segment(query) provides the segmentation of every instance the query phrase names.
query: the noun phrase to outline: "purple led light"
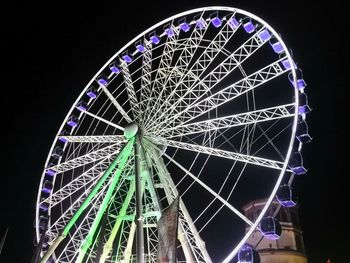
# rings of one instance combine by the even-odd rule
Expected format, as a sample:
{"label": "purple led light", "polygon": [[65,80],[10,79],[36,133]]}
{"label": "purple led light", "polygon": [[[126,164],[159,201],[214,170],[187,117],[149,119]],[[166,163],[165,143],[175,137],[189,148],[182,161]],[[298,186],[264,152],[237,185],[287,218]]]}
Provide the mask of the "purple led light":
{"label": "purple led light", "polygon": [[175,34],[173,28],[170,27],[165,29],[165,33],[166,33],[168,37],[173,37]]}
{"label": "purple led light", "polygon": [[98,81],[99,84],[103,86],[107,86],[108,83],[106,79],[102,78],[99,78]]}
{"label": "purple led light", "polygon": [[86,111],[88,107],[87,103],[84,101],[80,101],[77,105],[77,109],[79,109],[81,111]]}
{"label": "purple led light", "polygon": [[284,50],[282,44],[279,42],[278,42],[271,44],[271,45],[275,53],[279,54],[283,52]]}
{"label": "purple led light", "polygon": [[42,192],[46,193],[50,193],[51,191],[51,189],[45,188],[44,189],[43,187]]}
{"label": "purple led light", "polygon": [[44,184],[43,189],[42,187],[42,192],[46,193],[50,193],[52,191],[53,187],[52,183],[48,181],[47,180]]}
{"label": "purple led light", "polygon": [[293,193],[291,188],[287,185],[282,185],[278,190],[276,196],[277,201],[283,206],[286,207],[292,207],[296,205],[296,203],[293,197]]}
{"label": "purple led light", "polygon": [[301,107],[300,105],[298,109],[299,113],[300,114],[306,114],[310,112],[311,110],[309,106],[307,105],[302,105]]}
{"label": "purple led light", "polygon": [[72,115],[67,122],[67,124],[71,126],[72,127],[74,127],[78,125],[78,121],[79,122],[77,117],[73,115]]}
{"label": "purple led light", "polygon": [[66,123],[72,127],[74,127],[78,125],[78,123],[72,120],[70,120]]}
{"label": "purple led light", "polygon": [[52,153],[52,157],[56,158],[60,158],[63,154],[63,151],[61,147],[57,146],[57,148],[56,146]]}
{"label": "purple led light", "polygon": [[180,27],[182,31],[187,32],[190,30],[190,26],[186,23],[184,22],[180,24]]}
{"label": "purple led light", "polygon": [[200,18],[196,23],[197,28],[202,29],[204,29],[205,28],[207,24],[203,18]]}
{"label": "purple led light", "polygon": [[218,27],[217,28],[221,26],[222,24],[222,22],[220,18],[218,17],[214,17],[211,21],[214,27]]}
{"label": "purple led light", "polygon": [[[282,63],[283,67],[287,70],[291,69],[292,65],[289,60],[290,59],[286,59],[282,61]],[[296,68],[296,66],[293,60],[292,64],[293,62],[293,67]]]}
{"label": "purple led light", "polygon": [[53,176],[57,173],[55,171],[51,169],[47,169],[46,172],[46,174],[50,176]]}
{"label": "purple led light", "polygon": [[94,99],[98,96],[97,95],[94,91],[90,90],[86,92],[88,93],[87,94],[90,98]]}
{"label": "purple led light", "polygon": [[112,62],[109,66],[110,70],[114,73],[116,73],[116,74],[120,72],[120,69],[116,66],[115,61],[113,64]]}
{"label": "purple led light", "polygon": [[43,203],[39,205],[40,210],[44,212],[46,212],[47,211],[49,207],[47,203]]}
{"label": "purple led light", "polygon": [[86,111],[87,109],[85,105],[81,104],[82,105],[77,106],[77,110],[78,109],[81,111]]}
{"label": "purple led light", "polygon": [[127,54],[126,54],[122,56],[123,59],[126,63],[130,63],[132,60],[131,56]]}
{"label": "purple led light", "polygon": [[287,208],[296,206],[296,202],[295,202],[292,200],[289,200],[285,201],[281,201],[279,202],[282,206],[287,207]]}
{"label": "purple led light", "polygon": [[234,30],[238,28],[239,26],[239,22],[235,19],[237,18],[232,17],[228,22],[228,23],[232,30]]}
{"label": "purple led light", "polygon": [[299,90],[303,90],[306,86],[306,84],[304,80],[302,79],[298,79],[297,81],[297,85]]}
{"label": "purple led light", "polygon": [[139,45],[136,45],[137,50],[142,53],[145,51],[145,47],[141,44],[137,44]]}
{"label": "purple led light", "polygon": [[[300,90],[304,90],[304,89],[306,86],[306,84],[304,80],[302,79],[297,79],[297,88]],[[293,79],[290,79],[290,81],[293,85],[295,88],[295,85]]]}
{"label": "purple led light", "polygon": [[156,35],[152,35],[150,38],[150,40],[151,40],[153,44],[157,44],[161,41],[160,40]]}
{"label": "purple led light", "polygon": [[261,41],[263,41],[263,42],[268,40],[272,37],[271,36],[268,30],[266,29],[262,30],[261,33],[260,31],[258,35]]}
{"label": "purple led light", "polygon": [[238,262],[240,262],[245,263],[243,262],[249,263],[254,262],[253,255],[253,250],[251,246],[246,244],[244,244],[241,248],[238,254]]}
{"label": "purple led light", "polygon": [[66,137],[62,136],[61,136],[57,139],[64,143],[68,142],[68,139]]}
{"label": "purple led light", "polygon": [[271,217],[266,217],[262,219],[260,223],[260,229],[262,234],[267,238],[273,240],[279,239],[282,231],[282,229],[279,223],[275,218]]}
{"label": "purple led light", "polygon": [[294,167],[291,169],[294,174],[299,175],[305,174],[307,171],[303,166],[298,166]]}
{"label": "purple led light", "polygon": [[246,32],[250,34],[251,33],[255,30],[255,28],[254,24],[250,21],[247,22],[243,24],[243,28],[244,28]]}

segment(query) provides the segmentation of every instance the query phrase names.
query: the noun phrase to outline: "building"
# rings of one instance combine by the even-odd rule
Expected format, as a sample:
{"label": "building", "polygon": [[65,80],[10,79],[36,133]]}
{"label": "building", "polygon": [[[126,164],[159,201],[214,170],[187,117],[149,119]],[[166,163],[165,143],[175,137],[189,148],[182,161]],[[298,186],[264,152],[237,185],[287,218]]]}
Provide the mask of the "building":
{"label": "building", "polygon": [[[271,240],[263,237],[261,233],[258,229],[254,231],[248,240],[247,243],[255,247],[260,256],[260,263],[307,263],[307,259],[304,246],[302,230],[301,231],[297,206],[288,208],[282,207],[275,218],[280,222],[282,229],[281,237],[276,240]],[[260,199],[249,203],[242,208],[245,214],[251,221],[255,220],[260,213],[266,202],[266,199]],[[279,204],[275,199],[271,204],[265,216],[273,216],[274,213]]]}

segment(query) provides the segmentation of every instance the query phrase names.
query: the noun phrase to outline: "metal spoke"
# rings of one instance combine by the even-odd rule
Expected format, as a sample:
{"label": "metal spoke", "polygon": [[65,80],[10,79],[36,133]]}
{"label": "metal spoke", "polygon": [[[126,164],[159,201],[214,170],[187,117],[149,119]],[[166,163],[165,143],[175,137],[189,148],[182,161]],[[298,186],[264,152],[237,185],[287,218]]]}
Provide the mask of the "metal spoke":
{"label": "metal spoke", "polygon": [[143,53],[142,69],[141,78],[140,102],[140,108],[141,112],[140,113],[142,117],[141,121],[143,121],[144,117],[144,112],[146,111],[147,107],[148,100],[151,95],[151,89],[152,79],[151,75],[152,67],[152,54],[151,45],[146,45],[146,41],[144,41],[144,45],[145,49]]}
{"label": "metal spoke", "polygon": [[[144,115],[144,120],[148,120],[151,113],[151,109],[152,109],[158,97],[158,95],[161,91],[161,89],[164,85],[168,78],[168,76],[172,74],[172,72],[168,73],[162,71],[159,69],[171,69],[171,65],[174,53],[179,47],[178,46],[179,31],[171,24],[168,26],[174,31],[174,35],[168,38],[167,38],[162,55],[161,56],[157,72],[155,77],[153,81],[152,87],[147,102],[146,111]],[[188,46],[186,41],[184,46]],[[153,98],[156,98],[154,102]]]}
{"label": "metal spoke", "polygon": [[58,136],[58,138],[63,139],[68,142],[73,143],[125,143],[126,141],[125,136],[121,135],[96,135],[92,136],[89,135],[85,136]]}
{"label": "metal spoke", "polygon": [[162,131],[157,133],[157,135],[167,138],[171,138],[180,136],[184,136],[192,134],[222,129],[236,127],[238,126],[255,124],[259,122],[269,121],[284,118],[290,117],[294,117],[294,113],[295,103],[289,104],[273,107],[249,112],[222,117],[199,122],[182,125],[162,130]]}
{"label": "metal spoke", "polygon": [[153,142],[160,144],[165,144],[165,145],[185,150],[207,154],[224,158],[251,164],[279,170],[282,170],[284,163],[282,162],[272,160],[264,158],[232,152],[227,151],[209,147],[181,142],[169,140],[162,139],[158,139],[150,138]]}
{"label": "metal spoke", "polygon": [[118,153],[121,147],[121,144],[116,144],[110,145],[92,152],[70,160],[68,160],[57,165],[47,168],[57,173],[62,173],[69,170],[85,165],[89,163],[95,162],[112,155]]}
{"label": "metal spoke", "polygon": [[114,97],[108,90],[105,86],[101,85],[100,86],[101,88],[110,100],[112,103],[122,115],[127,121],[127,122],[131,122],[132,121],[131,119],[125,111],[121,106],[116,100]]}
{"label": "metal spoke", "polygon": [[82,111],[83,113],[92,117],[107,124],[108,125],[109,125],[118,129],[122,131],[124,130],[124,128],[114,123],[107,120],[92,113],[88,111]]}
{"label": "metal spoke", "polygon": [[[50,196],[40,202],[40,204],[49,203],[51,208],[62,202],[67,198],[71,196],[76,192],[83,188],[89,189],[93,186],[92,182],[96,181],[103,173],[108,167],[114,156],[110,155],[101,161],[97,163],[79,176],[77,177],[69,183],[59,189]],[[83,192],[82,196],[85,194]]]}
{"label": "metal spoke", "polygon": [[240,212],[223,198],[219,195],[207,185],[199,179],[189,171],[171,157],[165,153],[164,152],[164,156],[167,158],[178,167],[182,170],[188,175],[197,183],[200,185],[217,199],[220,201],[228,208],[238,216],[249,225],[252,226],[253,224],[249,219]]}
{"label": "metal spoke", "polygon": [[124,81],[128,95],[129,101],[131,106],[131,110],[133,114],[134,118],[134,120],[137,120],[139,116],[140,111],[138,101],[136,95],[135,89],[133,85],[133,81],[132,81],[128,66],[127,67],[127,63],[123,63],[121,64],[122,72],[124,77]]}

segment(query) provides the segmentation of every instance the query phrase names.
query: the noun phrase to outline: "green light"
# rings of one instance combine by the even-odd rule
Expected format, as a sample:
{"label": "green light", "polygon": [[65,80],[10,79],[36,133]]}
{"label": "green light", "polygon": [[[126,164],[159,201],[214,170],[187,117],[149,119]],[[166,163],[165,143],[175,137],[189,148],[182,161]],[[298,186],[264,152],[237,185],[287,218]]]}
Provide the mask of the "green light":
{"label": "green light", "polygon": [[65,237],[69,231],[81,214],[86,208],[89,204],[89,203],[96,194],[103,184],[104,182],[116,166],[121,158],[125,156],[125,155],[129,156],[132,150],[132,147],[134,143],[134,138],[133,139],[132,137],[128,143],[109,167],[105,172],[102,177],[91,192],[90,193],[81,206],[71,219],[66,226],[63,231],[63,236]]}
{"label": "green light", "polygon": [[117,171],[116,171],[113,179],[102,202],[99,210],[92,225],[86,238],[85,241],[80,249],[80,250],[76,263],[80,263],[83,259],[86,253],[86,252],[91,245],[93,241],[93,236],[94,236],[99,224],[111,198],[116,185],[118,182],[121,174],[124,168],[131,153],[133,148],[132,148],[135,138],[131,138],[130,140],[120,155],[121,156],[121,160],[118,167]]}
{"label": "green light", "polygon": [[104,246],[103,251],[101,258],[99,262],[104,263],[108,255],[112,249],[113,248],[113,244],[116,234],[117,234],[121,224],[124,216],[126,215],[127,209],[129,205],[133,195],[135,191],[135,180],[130,181],[130,187],[126,197],[120,210],[118,214],[118,217],[109,237],[108,240]]}
{"label": "green light", "polygon": [[46,263],[46,262],[60,243],[64,240],[68,233],[79,217],[89,204],[92,199],[97,193],[105,181],[121,159],[119,169],[124,167],[125,163],[122,166],[122,162],[125,158],[127,160],[132,151],[134,142],[135,142],[135,138],[131,138],[108,168],[104,173],[101,178],[92,190],[77,211],[70,220],[63,230],[60,236],[58,236],[54,243],[50,246],[48,250],[39,263]]}

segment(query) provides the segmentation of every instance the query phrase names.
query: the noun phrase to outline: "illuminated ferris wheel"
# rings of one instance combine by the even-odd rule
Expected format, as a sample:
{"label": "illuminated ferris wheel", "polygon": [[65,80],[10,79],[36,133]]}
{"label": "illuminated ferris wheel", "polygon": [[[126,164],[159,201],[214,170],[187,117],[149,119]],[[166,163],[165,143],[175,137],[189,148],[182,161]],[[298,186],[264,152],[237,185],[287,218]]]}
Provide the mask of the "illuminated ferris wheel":
{"label": "illuminated ferris wheel", "polygon": [[[302,144],[311,140],[304,117],[310,110],[304,90],[306,85],[298,67],[278,33],[262,19],[246,11],[228,7],[206,7],[183,12],[162,21],[140,34],[124,46],[100,69],[83,90],[67,114],[53,143],[46,162],[39,188],[36,212],[36,234],[43,262],[157,262],[158,231],[157,224],[164,210],[179,196],[178,228],[176,246],[176,262],[230,262],[240,251],[249,255],[245,242],[257,227],[269,238],[278,233],[270,232],[260,224],[265,213],[282,184],[285,193],[295,175],[306,173],[300,152]],[[270,197],[254,221],[241,212],[242,203],[256,199],[256,195]],[[282,204],[288,205],[288,194],[279,198]]]}

